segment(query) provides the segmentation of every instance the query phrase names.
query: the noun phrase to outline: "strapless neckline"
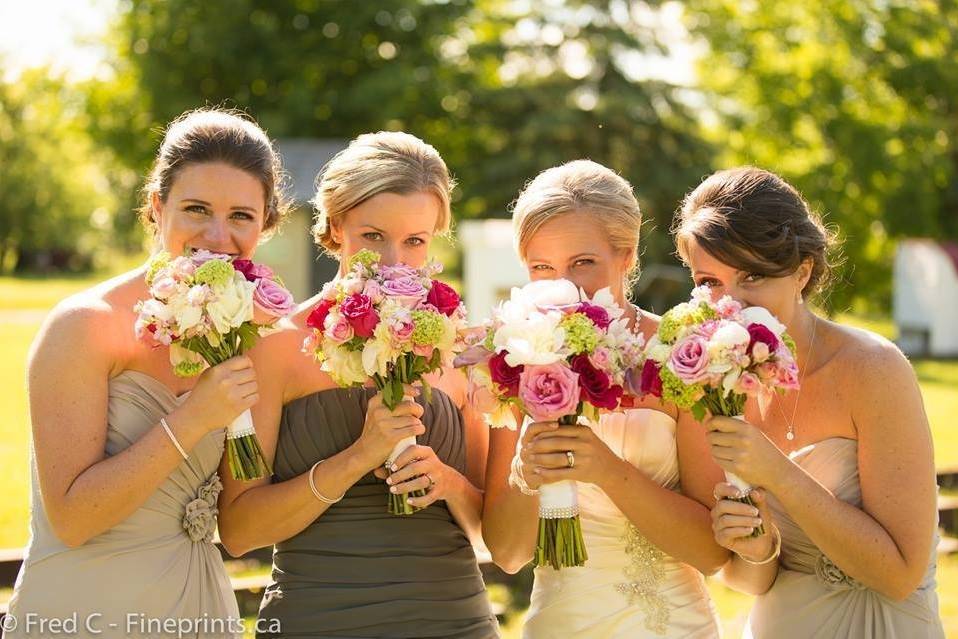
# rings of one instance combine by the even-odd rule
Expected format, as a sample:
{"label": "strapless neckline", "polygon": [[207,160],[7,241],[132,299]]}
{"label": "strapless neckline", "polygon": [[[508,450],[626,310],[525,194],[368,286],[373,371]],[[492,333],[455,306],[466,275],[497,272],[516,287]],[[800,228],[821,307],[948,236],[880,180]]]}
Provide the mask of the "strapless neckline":
{"label": "strapless neckline", "polygon": [[139,370],[133,369],[125,369],[108,380],[111,384],[125,376],[138,377],[150,383],[150,385],[156,387],[162,391],[176,402],[180,402],[190,395],[192,389],[186,391],[180,394],[176,394],[169,386],[154,376]]}

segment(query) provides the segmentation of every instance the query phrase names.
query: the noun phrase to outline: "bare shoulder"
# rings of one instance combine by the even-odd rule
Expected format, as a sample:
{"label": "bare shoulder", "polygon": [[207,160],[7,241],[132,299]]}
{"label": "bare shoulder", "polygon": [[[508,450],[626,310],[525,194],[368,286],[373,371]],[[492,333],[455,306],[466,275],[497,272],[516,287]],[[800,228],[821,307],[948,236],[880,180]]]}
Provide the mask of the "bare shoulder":
{"label": "bare shoulder", "polygon": [[439,371],[426,376],[426,379],[433,387],[438,388],[451,398],[456,406],[462,410],[466,407],[468,395],[468,383],[466,375],[462,369],[451,367],[445,367]]}
{"label": "bare shoulder", "polygon": [[845,379],[855,379],[856,383],[865,386],[880,381],[899,383],[909,379],[914,380],[915,374],[908,359],[894,343],[886,338],[870,331],[829,321],[827,325],[835,348],[835,359]]}

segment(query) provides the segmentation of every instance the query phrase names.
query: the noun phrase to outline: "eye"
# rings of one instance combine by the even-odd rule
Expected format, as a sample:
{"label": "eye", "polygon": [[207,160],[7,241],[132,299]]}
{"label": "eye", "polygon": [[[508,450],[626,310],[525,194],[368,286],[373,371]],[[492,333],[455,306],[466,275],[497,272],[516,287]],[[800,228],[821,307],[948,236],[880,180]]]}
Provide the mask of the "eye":
{"label": "eye", "polygon": [[546,264],[536,264],[531,266],[531,270],[536,271],[541,271],[550,270],[553,268],[552,267]]}
{"label": "eye", "polygon": [[585,266],[589,266],[595,264],[595,260],[591,258],[580,258],[573,263],[573,267]]}
{"label": "eye", "polygon": [[378,241],[382,241],[383,237],[381,233],[377,232],[371,232],[366,232],[362,234],[363,238],[369,241],[377,242]]}
{"label": "eye", "polygon": [[204,215],[208,213],[207,209],[205,206],[197,204],[192,204],[186,206],[184,210],[193,213]]}
{"label": "eye", "polygon": [[425,240],[420,237],[415,236],[407,238],[406,243],[411,246],[421,246],[425,244]]}
{"label": "eye", "polygon": [[253,215],[247,212],[243,211],[236,211],[231,214],[231,218],[247,221],[251,221],[255,219]]}
{"label": "eye", "polygon": [[756,283],[760,282],[765,279],[764,275],[756,273],[748,273],[743,279],[744,282],[749,283]]}
{"label": "eye", "polygon": [[696,280],[695,281],[696,286],[707,286],[711,288],[718,287],[722,284],[717,280],[713,278],[707,277],[703,277]]}

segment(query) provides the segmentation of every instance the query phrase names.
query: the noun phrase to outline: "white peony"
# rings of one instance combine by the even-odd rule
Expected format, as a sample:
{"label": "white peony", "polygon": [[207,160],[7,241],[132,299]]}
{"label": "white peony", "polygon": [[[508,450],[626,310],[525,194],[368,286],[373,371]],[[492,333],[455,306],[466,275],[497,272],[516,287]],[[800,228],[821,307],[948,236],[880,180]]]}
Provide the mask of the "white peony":
{"label": "white peony", "polygon": [[564,306],[580,302],[582,298],[578,288],[570,281],[563,279],[556,279],[552,280],[539,280],[528,283],[521,289],[524,297],[532,304],[538,307],[553,306]]}
{"label": "white peony", "polygon": [[[393,346],[389,332],[381,322],[374,332],[374,339],[367,341],[362,350],[359,361],[362,369],[367,376],[378,374],[385,377],[388,373],[388,364],[398,358],[400,351]],[[384,327],[383,331],[378,330],[380,325]]]}
{"label": "white peony", "polygon": [[207,313],[215,328],[220,334],[224,334],[248,321],[252,321],[253,315],[253,293],[256,287],[255,283],[247,281],[242,273],[236,272],[231,280],[223,287],[216,287],[213,293],[215,300],[206,306]]}
{"label": "white peony", "polygon": [[778,338],[785,332],[786,327],[767,310],[763,307],[755,306],[744,308],[741,312],[742,319],[747,324],[757,323],[765,326],[771,330]]}
{"label": "white peony", "polygon": [[502,325],[495,333],[493,343],[496,352],[507,351],[506,362],[511,366],[531,364],[536,365],[544,365],[553,363],[563,358],[561,351],[565,336],[565,331],[558,327],[563,315],[558,312],[543,313],[533,312],[526,318]]}
{"label": "white peony", "polygon": [[718,349],[733,348],[737,346],[747,346],[750,341],[750,336],[747,330],[740,324],[736,322],[723,322],[721,326],[715,332],[709,340],[709,344],[710,352],[713,348]]}
{"label": "white peony", "polygon": [[617,303],[612,295],[610,287],[605,287],[595,292],[591,300],[587,297],[584,291],[581,291],[582,300],[604,308],[608,314],[610,318],[614,320],[620,318],[625,312]]}

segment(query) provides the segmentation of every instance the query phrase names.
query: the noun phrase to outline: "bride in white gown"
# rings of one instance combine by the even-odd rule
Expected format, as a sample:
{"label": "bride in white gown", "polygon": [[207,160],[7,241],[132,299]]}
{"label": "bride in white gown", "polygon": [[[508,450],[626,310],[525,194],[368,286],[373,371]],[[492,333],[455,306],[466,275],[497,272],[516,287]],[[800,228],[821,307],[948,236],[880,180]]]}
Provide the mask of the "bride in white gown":
{"label": "bride in white gown", "polygon": [[[704,429],[692,419],[654,401],[644,401],[634,409],[604,416],[590,428],[543,423],[527,425],[522,434],[500,428],[491,432],[483,517],[483,536],[497,565],[513,573],[532,559],[536,543],[538,516],[536,490],[541,484],[564,479],[577,480],[581,524],[588,555],[585,566],[555,570],[550,567],[538,567],[523,636],[530,639],[572,637],[719,637],[719,627],[714,607],[705,588],[702,573],[715,573],[729,557],[713,540],[709,510],[713,489],[723,476],[709,454]],[[635,272],[641,215],[630,184],[610,170],[590,161],[577,161],[547,170],[529,184],[517,200],[514,213],[516,245],[532,279],[566,278],[590,294],[608,286],[635,328],[650,336],[657,328],[657,318],[626,303],[625,289]],[[569,465],[567,451],[573,451],[575,462]]]}

